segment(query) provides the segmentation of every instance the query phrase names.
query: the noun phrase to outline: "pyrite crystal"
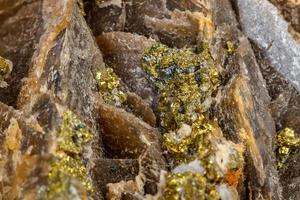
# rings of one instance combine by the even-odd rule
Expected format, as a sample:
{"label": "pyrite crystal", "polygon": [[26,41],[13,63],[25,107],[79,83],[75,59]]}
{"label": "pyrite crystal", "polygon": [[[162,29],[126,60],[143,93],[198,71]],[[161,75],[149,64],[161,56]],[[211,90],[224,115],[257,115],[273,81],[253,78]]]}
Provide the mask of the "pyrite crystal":
{"label": "pyrite crystal", "polygon": [[9,71],[10,69],[10,65],[9,61],[0,56],[0,74],[1,76],[5,76]]}
{"label": "pyrite crystal", "polygon": [[70,111],[66,111],[63,115],[63,121],[59,132],[58,133],[58,146],[59,150],[75,154],[80,154],[83,152],[83,148],[85,144],[89,142],[93,137],[93,136],[85,124],[81,122],[81,121],[74,113]]}
{"label": "pyrite crystal", "polygon": [[9,85],[5,82],[5,78],[7,78],[7,77],[11,71],[12,69],[12,65],[11,61],[8,60],[0,56],[0,88],[4,88],[8,86]]}
{"label": "pyrite crystal", "polygon": [[[206,111],[205,104],[220,84],[220,79],[219,74],[211,56],[208,45],[204,44],[192,48],[176,49],[169,48],[164,45],[156,44],[146,50],[143,59],[143,68],[148,72],[150,80],[152,80],[158,89],[159,93],[159,100],[157,109],[160,119],[160,125],[165,133],[163,133],[163,146],[170,154],[175,166],[184,163],[188,163],[198,158],[204,169],[204,174],[191,173],[190,171],[182,173],[171,173],[167,179],[167,184],[164,195],[164,199],[219,199],[219,194],[216,189],[217,182],[221,181],[224,178],[220,172],[217,165],[213,160],[216,149],[211,143],[213,132],[219,129],[217,122],[210,120]],[[238,170],[242,167],[240,153],[235,154],[230,154],[229,158],[228,171],[232,169],[234,171]],[[228,44],[231,54],[234,45]],[[209,185],[209,189],[205,189],[205,185]]]}
{"label": "pyrite crystal", "polygon": [[208,199],[212,200],[216,200],[220,199],[220,197],[213,184],[207,182],[207,179],[196,173],[188,172],[184,172],[186,173],[178,173],[172,174],[167,177],[167,184],[166,188],[167,188],[164,195],[164,199],[171,200],[171,199],[178,200],[182,199],[191,200],[195,199],[204,200]]}
{"label": "pyrite crystal", "polygon": [[290,128],[286,128],[284,129],[278,133],[277,138],[278,154],[279,156],[278,167],[282,167],[285,161],[288,157],[292,150],[298,147],[300,147],[300,138],[296,136],[294,130]]}
{"label": "pyrite crystal", "polygon": [[100,91],[103,96],[105,102],[109,104],[119,105],[126,101],[126,94],[119,89],[120,85],[120,79],[114,72],[112,68],[106,68],[108,69],[103,69],[98,71],[96,75],[96,79]]}
{"label": "pyrite crystal", "polygon": [[[48,182],[49,184],[47,190],[46,199],[56,199],[63,198],[63,196],[68,196],[68,193],[75,193],[69,198],[84,198],[87,194],[93,192],[93,186],[88,177],[88,173],[86,167],[82,161],[82,157],[84,152],[84,147],[87,143],[91,141],[93,137],[92,133],[88,130],[87,126],[71,111],[64,111],[62,123],[59,131],[57,134],[57,148],[54,159],[51,164],[51,168],[48,177]],[[71,190],[75,190],[74,192]]]}
{"label": "pyrite crystal", "polygon": [[146,50],[143,59],[143,68],[149,73],[150,77],[154,82],[159,91],[159,96],[158,111],[160,114],[161,122],[161,126],[169,130],[177,130],[184,122],[190,125],[198,119],[197,113],[200,114],[205,108],[201,105],[206,96],[211,94],[214,89],[219,85],[219,76],[215,66],[214,66],[207,45],[186,49],[173,49],[161,44],[156,44]]}
{"label": "pyrite crystal", "polygon": [[300,50],[299,1],[265,0],[256,1],[252,0],[76,0],[0,0],[0,199],[7,200],[25,199],[68,200],[119,200],[123,199],[158,200],[228,200],[251,199],[273,200],[300,199],[300,97],[299,88]]}

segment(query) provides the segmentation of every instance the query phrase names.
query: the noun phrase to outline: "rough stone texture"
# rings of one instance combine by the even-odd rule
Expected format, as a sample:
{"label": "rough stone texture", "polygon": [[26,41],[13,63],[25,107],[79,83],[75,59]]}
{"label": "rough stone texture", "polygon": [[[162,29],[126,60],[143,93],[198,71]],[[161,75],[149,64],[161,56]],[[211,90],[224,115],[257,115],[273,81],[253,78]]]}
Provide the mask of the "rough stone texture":
{"label": "rough stone texture", "polygon": [[299,92],[300,90],[300,45],[292,36],[288,31],[288,24],[280,14],[276,7],[266,0],[257,1],[247,0],[236,0],[239,17],[242,28],[244,32],[258,47],[263,49],[266,58],[276,69],[278,71],[286,77]]}
{"label": "rough stone texture", "polygon": [[[278,131],[286,127],[291,127],[299,134],[299,119],[300,98],[299,94],[300,66],[299,60],[300,56],[300,46],[297,34],[295,38],[294,30],[291,30],[291,25],[298,32],[299,19],[297,10],[300,5],[296,5],[296,1],[272,1],[280,10],[277,10],[275,6],[266,1],[236,1],[236,8],[239,14],[241,26],[248,37],[253,41],[256,52],[256,56],[259,62],[271,99],[270,106],[270,110],[276,124],[276,130]],[[299,192],[295,192],[299,189],[299,181],[297,177],[299,177],[299,152],[297,149],[287,160],[283,168],[279,170],[280,181],[282,186],[282,199],[299,199]],[[284,15],[280,15],[280,11]]]}
{"label": "rough stone texture", "polygon": [[148,37],[152,35],[153,35],[153,31],[145,25],[145,18],[146,16],[161,19],[167,16],[165,4],[165,0],[151,0],[147,1],[143,0],[136,0],[132,1],[127,1],[126,8],[126,16],[125,31],[136,33],[142,35],[144,35]]}
{"label": "rough stone texture", "polygon": [[86,18],[88,23],[96,36],[106,32],[117,31],[122,31],[134,33],[148,37],[151,37],[155,39],[171,46],[182,47],[186,45],[191,45],[196,44],[198,39],[202,36],[203,27],[201,27],[201,21],[199,24],[199,19],[204,16],[208,15],[208,11],[203,7],[202,3],[197,2],[181,1],[176,2],[160,0],[152,0],[146,1],[142,0],[124,1],[114,0],[116,1],[110,1],[100,6],[95,5],[95,3],[87,2],[86,11],[87,15]]}
{"label": "rough stone texture", "polygon": [[[13,70],[10,77],[6,80],[9,85],[7,88],[0,88],[0,101],[12,106],[16,106],[17,101],[17,97],[20,91],[22,84],[22,79],[27,76],[29,68],[31,64],[30,62],[34,52],[34,48],[38,42],[42,32],[43,21],[42,18],[42,2],[38,1],[27,3],[24,1],[0,1],[0,47],[0,55],[9,59],[13,62]],[[37,12],[30,12],[34,10]]]}
{"label": "rough stone texture", "polygon": [[[100,67],[104,65],[102,59],[100,52],[95,43],[90,31],[81,15],[77,6],[74,1],[69,0],[67,1],[40,1],[17,3],[1,13],[1,20],[3,20],[1,32],[1,50],[3,54],[12,60],[15,66],[11,75],[10,88],[8,88],[12,94],[8,95],[7,91],[0,95],[4,102],[16,107],[28,115],[34,117],[47,138],[43,145],[47,146],[54,134],[59,128],[61,124],[61,117],[64,111],[71,110],[77,114],[84,122],[88,124],[91,130],[95,135],[92,145],[93,153],[87,153],[84,158],[87,162],[88,168],[92,174],[92,167],[93,159],[103,156],[103,147],[101,143],[101,139],[95,134],[99,131],[97,122],[98,114],[95,110],[97,99],[100,99],[93,73]],[[25,193],[29,193],[31,189],[24,189],[24,193],[17,193],[17,198],[25,198]],[[47,182],[40,185],[36,182],[31,188],[34,188],[35,192]],[[30,140],[30,134],[25,132],[24,140]],[[24,144],[24,148],[30,148],[30,144]],[[100,199],[102,194],[98,193],[96,198]],[[53,150],[48,153],[52,154]],[[47,175],[47,170],[44,175]]]}
{"label": "rough stone texture", "polygon": [[[15,91],[15,95],[4,95],[0,97],[14,97],[13,100],[2,100],[6,103],[11,104],[24,112],[34,116],[37,122],[47,137],[52,138],[60,128],[63,111],[72,110],[88,125],[94,136],[91,146],[87,147],[83,157],[95,187],[94,199],[104,199],[106,191],[106,184],[114,182],[107,173],[107,178],[98,178],[99,173],[105,173],[115,160],[102,158],[111,155],[115,152],[106,149],[102,144],[102,137],[99,133],[103,133],[103,140],[107,138],[109,131],[102,132],[99,127],[107,119],[97,110],[98,106],[103,104],[94,79],[97,71],[105,66],[100,52],[89,29],[80,13],[76,4],[73,0],[59,1],[39,1],[35,3],[26,3],[13,6],[25,11],[34,9],[39,12],[29,12],[32,16],[28,16],[43,24],[43,30],[37,30],[40,35],[27,38],[31,46],[24,48],[21,44],[9,44],[17,39],[5,40],[2,45],[9,49],[2,54],[13,61],[15,66],[12,76],[18,82],[18,87]],[[160,152],[159,140],[150,141],[149,151],[143,144],[149,142],[146,136],[141,136],[141,141],[133,139],[144,150],[136,153],[136,158],[144,159],[152,156],[147,153],[154,147],[155,156],[160,164],[156,164],[155,159],[150,159],[155,166],[160,165],[160,168],[153,169],[150,163],[140,165],[146,169],[138,173],[145,173],[145,187],[149,188],[146,192],[151,193],[157,187],[152,184],[158,182],[159,169],[164,167]],[[128,129],[128,137],[135,136],[143,130],[145,135],[155,133],[158,138],[156,130],[138,118],[124,111],[123,119],[130,118],[122,125],[122,129]],[[155,126],[155,117],[150,107],[133,93],[127,103],[134,111],[151,124]],[[14,33],[17,29],[13,26],[9,28],[3,27],[1,34],[9,36],[19,37]],[[22,34],[26,31],[33,35],[36,27],[27,26],[18,31]],[[47,170],[44,175],[39,177],[44,178],[44,184],[31,186],[36,190],[47,185]],[[15,49],[24,49],[17,56],[22,58],[24,53],[24,60],[10,57]],[[14,17],[16,24],[22,23],[24,12]],[[25,73],[19,71],[26,62],[28,66]],[[126,180],[126,174],[120,176],[115,181]],[[107,124],[119,123],[119,121],[109,118],[110,120]],[[125,137],[122,144],[131,144],[129,139]],[[119,151],[128,152],[125,146],[120,146]],[[138,168],[134,167],[131,179],[133,179]],[[131,125],[130,119],[137,121],[135,125]],[[23,199],[23,193],[15,194]],[[17,85],[10,81],[9,82],[13,88]],[[7,16],[7,20],[11,20],[12,14]],[[128,163],[136,163],[133,158]],[[28,41],[19,38],[22,43]],[[25,190],[26,196],[31,191]],[[157,170],[155,176],[150,174]],[[107,168],[99,168],[103,164]],[[117,141],[122,138],[120,133]],[[51,141],[47,139],[45,145]],[[135,149],[128,149],[134,153]],[[142,43],[140,48],[145,49]],[[52,155],[53,149],[48,153]],[[6,31],[11,29],[11,33]],[[141,55],[143,50],[139,50]],[[134,127],[135,131],[130,130]],[[100,116],[104,117],[99,120]]]}
{"label": "rough stone texture", "polygon": [[[293,28],[296,32],[300,33],[300,4],[299,0],[283,0],[285,1],[279,0],[270,0],[281,12],[281,13],[284,17],[290,24],[291,28]],[[299,34],[297,37],[299,38]]]}
{"label": "rough stone texture", "polygon": [[46,170],[49,165],[49,160],[51,156],[48,152],[48,145],[47,136],[34,118],[33,116],[24,115],[24,114],[0,102],[0,117],[1,121],[0,126],[0,152],[1,156],[0,173],[0,199],[15,199],[22,197],[25,199],[36,199],[38,194],[38,189],[37,185],[44,185],[46,178]]}
{"label": "rough stone texture", "polygon": [[156,123],[156,117],[154,113],[149,104],[145,101],[139,96],[134,93],[128,92],[127,94],[127,98],[126,103],[129,107],[132,112],[137,116],[142,118],[143,120],[144,121],[150,125],[150,126],[155,127]]}
{"label": "rough stone texture", "polygon": [[[103,183],[117,183],[121,181],[127,181],[134,180],[137,175],[138,175],[139,171],[139,164],[137,159],[99,159],[101,160],[96,160],[95,163],[99,163],[100,164],[96,165],[94,171],[95,171],[94,175],[95,183],[99,189],[100,188],[105,193],[107,193],[107,185]],[[101,179],[98,178],[101,177]]]}
{"label": "rough stone texture", "polygon": [[149,146],[153,143],[155,144],[158,143],[159,136],[159,132],[155,129],[144,122],[135,116],[128,113],[123,110],[114,108],[114,107],[106,105],[100,105],[101,126],[104,130],[103,131],[103,139],[105,144],[109,150],[112,157],[123,158],[133,158],[137,159],[145,150]]}
{"label": "rough stone texture", "polygon": [[105,32],[120,31],[124,31],[125,26],[126,16],[125,3],[120,0],[116,0],[118,1],[114,1],[111,3],[109,2],[106,4],[99,6],[93,1],[88,1],[85,5],[86,15],[85,17],[87,22],[90,26],[92,30],[94,35],[100,35],[100,34]]}
{"label": "rough stone texture", "polygon": [[[300,95],[298,91],[279,73],[266,61],[264,60],[259,49],[255,47],[255,52],[263,75],[266,81],[267,86],[271,99],[270,109],[273,117],[275,121],[277,130],[281,130],[286,127],[292,128],[299,137],[300,127],[299,128],[300,120]],[[283,189],[283,199],[299,199],[299,187],[300,183],[298,177],[300,176],[299,151],[298,151],[293,152],[286,162],[283,168],[279,170],[280,179]]]}
{"label": "rough stone texture", "polygon": [[147,78],[146,72],[142,69],[141,64],[141,60],[144,50],[154,44],[154,40],[148,39],[145,37],[129,33],[119,32],[115,32],[113,33],[107,33],[97,37],[97,42],[102,52],[103,52],[105,61],[108,66],[112,67],[115,71],[122,79],[127,85],[131,91],[137,94],[141,97],[148,103],[152,105],[156,99],[156,95],[153,87]]}
{"label": "rough stone texture", "polygon": [[[278,183],[279,177],[276,169],[275,150],[275,125],[268,107],[270,100],[265,82],[258,66],[254,53],[248,40],[242,36],[237,29],[237,24],[233,12],[225,12],[224,10],[230,10],[231,6],[227,0],[221,3],[216,3],[216,7],[215,17],[217,22],[217,26],[224,40],[231,40],[231,38],[239,38],[239,43],[235,53],[229,61],[228,65],[229,69],[225,70],[225,72],[229,71],[231,77],[222,92],[219,107],[222,113],[219,118],[227,137],[232,138],[235,142],[240,141],[244,141],[246,148],[246,156],[248,159],[245,170],[245,183],[255,199],[262,195],[266,199],[270,198],[277,199],[281,199],[281,187]],[[247,198],[245,192],[241,197]],[[231,27],[227,26],[232,23]],[[224,34],[224,30],[228,31]]]}
{"label": "rough stone texture", "polygon": [[139,173],[136,175],[144,179],[138,184],[142,184],[146,191],[136,191],[146,194],[156,194],[161,170],[165,170],[165,162],[162,156],[161,143],[161,136],[157,129],[152,127],[133,115],[121,109],[117,109],[112,106],[101,104],[99,106],[100,110],[99,110],[101,119],[100,122],[102,129],[102,137],[110,158],[132,159],[134,160],[139,159]]}

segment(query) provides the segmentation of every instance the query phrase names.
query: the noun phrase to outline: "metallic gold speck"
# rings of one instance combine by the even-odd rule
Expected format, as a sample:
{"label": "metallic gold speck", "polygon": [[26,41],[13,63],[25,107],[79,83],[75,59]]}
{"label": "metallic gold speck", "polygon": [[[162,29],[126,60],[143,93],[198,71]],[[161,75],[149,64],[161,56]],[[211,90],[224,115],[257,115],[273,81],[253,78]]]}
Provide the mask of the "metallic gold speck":
{"label": "metallic gold speck", "polygon": [[106,103],[115,105],[119,105],[125,102],[127,98],[126,94],[119,89],[120,83],[120,79],[114,72],[112,68],[106,68],[98,71],[96,75],[96,81],[97,81],[100,92],[101,93],[103,98]]}
{"label": "metallic gold speck", "polygon": [[[75,199],[74,195],[87,196],[87,194],[93,192],[93,186],[88,177],[88,173],[86,168],[82,161],[81,157],[83,153],[85,145],[93,139],[93,134],[89,130],[87,126],[71,111],[66,111],[63,115],[62,123],[60,129],[57,134],[57,142],[58,140],[57,150],[55,154],[51,164],[51,168],[48,174],[48,185],[47,192],[44,199],[50,200],[62,198],[67,199]],[[72,194],[72,190],[76,190],[75,194]]]}
{"label": "metallic gold speck", "polygon": [[296,136],[296,135],[293,129],[289,128],[286,128],[284,129],[278,133],[277,137],[278,155],[279,156],[278,167],[281,168],[286,160],[293,149],[298,148],[299,148],[300,144],[300,138]]}

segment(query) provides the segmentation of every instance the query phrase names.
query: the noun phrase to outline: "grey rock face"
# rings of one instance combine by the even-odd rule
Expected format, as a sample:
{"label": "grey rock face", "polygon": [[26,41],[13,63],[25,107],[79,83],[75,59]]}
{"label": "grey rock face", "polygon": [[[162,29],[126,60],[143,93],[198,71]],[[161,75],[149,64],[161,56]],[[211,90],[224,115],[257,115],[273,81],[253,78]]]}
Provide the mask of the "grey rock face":
{"label": "grey rock face", "polygon": [[[256,54],[257,58],[259,64],[268,89],[268,91],[272,100],[270,106],[270,110],[275,121],[277,130],[280,130],[286,127],[292,128],[299,137],[300,129],[300,93],[278,72],[271,66],[260,57],[259,50],[256,50]],[[279,174],[280,180],[282,187],[282,193],[283,199],[299,199],[299,190],[300,186],[299,181],[300,170],[299,153],[299,149],[291,154],[285,163],[283,167],[279,170]]]}
{"label": "grey rock face", "polygon": [[272,3],[280,10],[282,15],[284,16],[285,20],[289,22],[291,26],[295,31],[299,33],[300,29],[300,7],[300,2],[297,0],[290,0],[286,1],[278,0],[268,0]]}
{"label": "grey rock face", "polygon": [[288,24],[280,14],[276,7],[266,0],[236,0],[236,2],[240,18],[240,23],[245,34],[255,43],[261,48],[262,48],[266,58],[276,69],[278,71],[287,78],[298,91],[300,91],[300,45],[292,36],[288,31]]}

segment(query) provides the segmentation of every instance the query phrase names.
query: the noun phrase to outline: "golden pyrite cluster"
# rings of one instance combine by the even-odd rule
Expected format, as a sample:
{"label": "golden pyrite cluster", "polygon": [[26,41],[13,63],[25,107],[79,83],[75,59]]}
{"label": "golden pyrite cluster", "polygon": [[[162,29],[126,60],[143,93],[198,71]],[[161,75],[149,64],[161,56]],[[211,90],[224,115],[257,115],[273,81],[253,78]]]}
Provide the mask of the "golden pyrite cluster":
{"label": "golden pyrite cluster", "polygon": [[[219,199],[220,196],[217,190],[217,185],[226,181],[227,173],[231,175],[229,182],[234,179],[236,181],[231,185],[235,185],[238,180],[235,176],[239,177],[243,162],[242,156],[239,150],[236,150],[234,145],[230,144],[223,139],[217,140],[214,139],[214,134],[220,130],[217,121],[209,119],[207,110],[210,106],[211,97],[216,90],[220,83],[219,73],[211,56],[209,48],[207,44],[204,43],[196,47],[179,49],[175,48],[170,48],[161,44],[156,44],[146,50],[143,59],[143,67],[149,75],[149,79],[154,83],[159,92],[159,96],[157,110],[160,120],[160,127],[163,133],[163,146],[167,151],[169,155],[169,160],[174,171],[170,172],[167,178],[165,191],[163,195],[163,199],[185,199],[189,200],[196,199]],[[226,155],[220,155],[228,158],[223,164],[218,161],[215,154],[217,153],[220,146],[225,147]],[[202,172],[195,172],[191,170],[184,170],[191,163],[195,163],[195,161],[200,163],[198,168],[203,168]],[[233,49],[232,44],[228,44],[230,51]]]}
{"label": "golden pyrite cluster", "polygon": [[64,193],[70,194],[75,193],[71,191],[76,189],[78,194],[73,195],[85,196],[87,192],[88,193],[93,193],[93,187],[88,177],[88,173],[86,168],[82,161],[81,157],[84,152],[84,146],[93,139],[93,135],[86,126],[73,112],[69,111],[65,111],[63,115],[62,123],[60,129],[57,134],[57,145],[55,155],[51,165],[51,169],[48,175],[48,185],[47,194],[45,199],[49,200],[54,199],[61,198]]}
{"label": "golden pyrite cluster", "polygon": [[277,139],[278,153],[279,159],[278,163],[278,167],[281,168],[293,149],[300,147],[300,138],[296,136],[296,135],[293,129],[289,128],[285,128],[277,134]]}
{"label": "golden pyrite cluster", "polygon": [[112,68],[105,68],[99,70],[96,75],[96,81],[97,81],[100,92],[103,98],[106,103],[114,105],[119,106],[126,101],[127,97],[125,93],[121,91],[120,86],[120,79],[114,72]]}
{"label": "golden pyrite cluster", "polygon": [[5,82],[5,78],[7,78],[10,73],[12,69],[12,62],[0,56],[0,88],[4,88],[8,86],[9,85]]}

